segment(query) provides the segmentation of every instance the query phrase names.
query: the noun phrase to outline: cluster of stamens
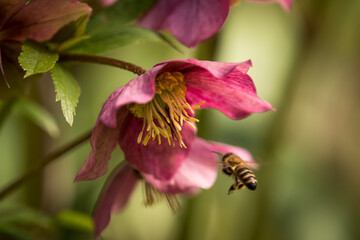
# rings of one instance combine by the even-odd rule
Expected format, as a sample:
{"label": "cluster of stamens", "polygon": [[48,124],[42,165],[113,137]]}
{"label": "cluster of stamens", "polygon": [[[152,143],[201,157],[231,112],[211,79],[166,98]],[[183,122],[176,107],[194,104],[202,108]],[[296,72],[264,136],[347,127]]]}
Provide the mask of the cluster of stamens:
{"label": "cluster of stamens", "polygon": [[187,148],[182,139],[181,131],[185,122],[195,129],[195,125],[193,124],[199,120],[188,115],[187,109],[194,115],[194,109],[199,108],[203,102],[195,106],[191,107],[185,98],[186,88],[183,74],[179,72],[164,72],[157,76],[155,83],[155,96],[151,101],[145,104],[132,104],[128,105],[129,110],[134,116],[144,119],[142,129],[136,141],[146,146],[149,140],[157,138],[160,145],[161,143],[161,136],[167,139],[169,145],[175,146],[175,142],[178,142],[180,147]]}

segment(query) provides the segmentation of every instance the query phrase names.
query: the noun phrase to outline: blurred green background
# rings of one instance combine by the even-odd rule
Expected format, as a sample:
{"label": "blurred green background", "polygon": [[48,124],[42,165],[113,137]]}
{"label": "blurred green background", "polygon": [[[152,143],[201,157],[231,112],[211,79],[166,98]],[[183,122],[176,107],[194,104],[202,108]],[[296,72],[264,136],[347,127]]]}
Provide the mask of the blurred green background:
{"label": "blurred green background", "polygon": [[[215,184],[210,190],[205,190],[193,198],[181,198],[182,210],[174,216],[164,203],[147,209],[143,204],[142,188],[140,184],[125,210],[113,217],[111,223],[102,235],[102,239],[132,239],[145,240],[180,239],[305,240],[321,239],[332,240],[360,239],[360,122],[360,1],[348,1],[332,0],[325,1],[295,0],[292,10],[285,13],[278,4],[260,4],[245,2],[231,8],[230,14],[223,28],[218,35],[192,50],[181,47],[183,54],[161,43],[146,43],[125,47],[111,52],[106,55],[134,63],[147,69],[164,60],[193,57],[215,61],[238,62],[252,59],[253,65],[249,72],[255,83],[259,96],[272,104],[278,111],[255,114],[243,120],[234,121],[214,110],[204,110],[199,113],[199,135],[206,139],[241,146],[249,150],[260,164],[260,168],[254,171],[260,183],[255,193],[246,189],[228,196],[227,191],[233,180],[220,173]],[[13,194],[0,202],[0,231],[12,231],[13,239],[94,239],[89,218],[106,176],[90,182],[73,183],[73,179],[90,150],[88,142],[63,156],[46,168],[37,178],[30,181]],[[69,127],[62,116],[60,104],[54,102],[53,86],[47,75],[33,83],[41,95],[39,99],[56,118],[62,134],[57,138],[51,138],[38,128],[14,113],[7,119],[0,132],[0,187],[5,186],[34,164],[43,155],[65,144],[93,127],[102,105],[113,90],[134,78],[133,74],[112,67],[84,64],[73,64],[73,72],[81,87],[81,95],[73,127]],[[110,163],[110,170],[124,158],[118,148],[113,154]]]}

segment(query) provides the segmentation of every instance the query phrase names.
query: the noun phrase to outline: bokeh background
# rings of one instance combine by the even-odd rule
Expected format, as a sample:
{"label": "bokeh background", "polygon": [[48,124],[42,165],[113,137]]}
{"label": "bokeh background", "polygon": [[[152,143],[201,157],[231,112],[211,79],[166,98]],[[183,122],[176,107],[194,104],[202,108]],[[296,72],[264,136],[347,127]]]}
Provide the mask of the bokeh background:
{"label": "bokeh background", "polygon": [[[331,1],[295,0],[292,10],[286,13],[279,5],[244,2],[232,7],[227,21],[218,35],[203,43],[196,49],[187,49],[179,45],[181,53],[162,43],[143,43],[122,48],[108,53],[109,56],[128,61],[149,69],[158,62],[171,59],[195,57],[201,59],[231,62],[252,60],[253,66],[249,72],[255,83],[259,96],[271,103],[278,111],[255,114],[243,120],[233,121],[216,110],[203,110],[199,112],[199,135],[206,139],[241,146],[249,150],[261,166],[254,171],[260,183],[255,193],[246,189],[228,196],[226,192],[233,181],[220,172],[215,185],[192,198],[181,198],[182,210],[174,216],[164,203],[148,208],[143,205],[142,186],[138,187],[125,210],[114,216],[100,239],[125,239],[152,240],[181,239],[302,240],[324,239],[331,240],[360,239],[360,101],[360,1]],[[90,216],[98,195],[107,176],[90,182],[72,183],[76,173],[90,151],[90,144],[86,142],[60,158],[9,196],[0,202],[0,239],[96,239],[91,232]],[[62,116],[60,104],[54,102],[53,86],[48,75],[34,82],[33,87],[41,95],[37,98],[56,118],[62,134],[53,139],[36,126],[14,113],[6,119],[0,132],[0,187],[5,186],[35,164],[44,155],[74,139],[92,128],[103,103],[112,91],[136,76],[132,74],[112,67],[84,64],[73,64],[73,72],[82,89],[74,125],[69,127]],[[110,170],[124,159],[118,148],[113,154],[110,163]]]}

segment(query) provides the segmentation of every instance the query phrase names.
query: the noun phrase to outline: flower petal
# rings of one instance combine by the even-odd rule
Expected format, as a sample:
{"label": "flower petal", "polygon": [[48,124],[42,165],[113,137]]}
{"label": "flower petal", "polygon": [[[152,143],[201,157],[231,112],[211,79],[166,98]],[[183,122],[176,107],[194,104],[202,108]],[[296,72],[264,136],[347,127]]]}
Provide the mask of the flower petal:
{"label": "flower petal", "polygon": [[108,161],[110,158],[112,153],[116,146],[119,133],[117,129],[110,128],[103,124],[101,121],[97,120],[96,124],[93,131],[90,142],[91,142],[92,149],[89,155],[78,172],[75,178],[74,182],[79,181],[90,180],[95,179],[103,175],[107,172],[108,168]]}
{"label": "flower petal", "polygon": [[223,25],[228,15],[230,4],[229,0],[183,0],[172,14],[167,18],[167,26],[172,34],[183,44],[188,47],[195,47],[199,43],[209,38],[218,32]]}
{"label": "flower petal", "polygon": [[211,146],[211,151],[216,152],[218,152],[222,154],[225,154],[230,152],[238,156],[251,167],[254,168],[255,168],[257,167],[257,163],[253,160],[252,156],[246,149],[239,147],[222,143],[214,142],[209,142],[209,143]]}
{"label": "flower petal", "polygon": [[93,215],[95,226],[95,233],[98,237],[106,227],[110,221],[112,213],[123,209],[128,201],[131,194],[135,188],[137,182],[137,178],[135,174],[133,169],[127,164],[117,167],[113,174],[109,177],[108,182],[105,186],[103,191],[99,199]]}
{"label": "flower petal", "polygon": [[235,68],[245,74],[246,74],[249,69],[252,65],[251,60],[248,60],[244,62],[238,63],[219,62],[209,61],[202,61],[195,59],[181,59],[177,60],[164,61],[154,66],[163,66],[160,72],[165,72],[167,71],[172,72],[177,71],[182,72],[184,75],[185,73],[200,69],[208,71],[213,77],[218,78],[222,78],[226,76],[232,72]]}
{"label": "flower petal", "polygon": [[[195,105],[205,100],[205,103],[200,107],[205,108],[214,108],[219,110],[229,117],[235,119],[243,118],[252,113],[272,110],[273,108],[269,103],[259,98],[256,93],[256,89],[250,76],[245,73],[249,65],[249,61],[244,63],[238,63],[236,67],[223,78],[218,78],[213,75],[214,70],[210,70],[207,68],[201,68],[184,73],[187,89],[186,96],[189,101],[189,103]],[[216,68],[216,64],[211,64],[215,68]],[[219,67],[223,67],[221,63]]]}
{"label": "flower petal", "polygon": [[96,123],[90,140],[92,148],[91,152],[79,171],[74,181],[91,180],[101,176],[107,172],[108,166],[108,161],[110,157],[118,142],[120,128],[124,120],[125,114],[121,114],[127,111],[126,108],[122,111],[119,111],[119,114],[116,120],[119,123],[116,128],[112,128],[107,126],[100,120],[100,116],[105,113],[110,111],[112,107],[111,103],[114,98],[120,92],[122,88],[117,88],[110,96],[107,101],[104,105],[100,113]]}
{"label": "flower petal", "polygon": [[137,103],[141,104],[149,102],[154,97],[155,91],[155,78],[159,70],[163,67],[161,65],[154,67],[150,70],[132,80],[125,85],[117,89],[109,98],[106,103],[108,106],[107,110],[100,114],[100,118],[103,122],[105,124],[110,127],[115,127],[117,123],[116,119],[117,111],[123,106],[130,103]]}
{"label": "flower petal", "polygon": [[117,1],[115,0],[99,0],[101,4],[105,7],[109,6],[115,3]]}
{"label": "flower petal", "polygon": [[166,181],[161,180],[157,179],[153,176],[148,174],[142,174],[146,181],[152,184],[156,188],[161,191],[172,194],[183,193],[181,194],[186,194],[194,192],[194,190],[201,188],[206,189],[210,188],[214,183],[216,179],[217,173],[218,163],[217,156],[212,153],[212,145],[203,140],[199,138],[195,138],[190,152],[188,156],[183,163],[176,172],[172,178]]}
{"label": "flower petal", "polygon": [[285,10],[289,11],[292,5],[293,1],[294,0],[277,0],[277,1]]}
{"label": "flower petal", "polygon": [[84,15],[91,13],[91,9],[87,4],[72,0],[35,0],[37,1],[32,1],[17,12],[4,24],[3,28],[6,33],[6,39],[18,41],[23,41],[28,38],[38,41],[45,41],[50,39],[60,28]]}
{"label": "flower petal", "polygon": [[182,139],[188,149],[180,148],[177,143],[176,146],[169,146],[167,140],[163,138],[161,140],[161,144],[158,144],[158,139],[150,140],[146,146],[137,143],[137,139],[143,125],[143,119],[134,117],[129,111],[125,119],[120,131],[119,144],[124,153],[126,160],[138,170],[145,173],[150,174],[161,180],[166,180],[171,178],[187,156],[189,154],[190,148],[195,137],[195,130],[187,124],[184,124],[182,131],[181,130]]}
{"label": "flower petal", "polygon": [[143,27],[148,28],[155,30],[159,30],[165,28],[166,28],[166,20],[169,15],[174,11],[181,2],[182,1],[176,0],[158,0],[154,6],[143,16],[141,18],[139,21],[139,25]]}
{"label": "flower petal", "polygon": [[170,31],[180,42],[189,47],[194,47],[199,43],[209,38],[219,31],[224,23],[229,12],[230,0],[159,0],[155,6],[147,13],[144,16],[140,21],[141,26],[156,30],[168,28]]}

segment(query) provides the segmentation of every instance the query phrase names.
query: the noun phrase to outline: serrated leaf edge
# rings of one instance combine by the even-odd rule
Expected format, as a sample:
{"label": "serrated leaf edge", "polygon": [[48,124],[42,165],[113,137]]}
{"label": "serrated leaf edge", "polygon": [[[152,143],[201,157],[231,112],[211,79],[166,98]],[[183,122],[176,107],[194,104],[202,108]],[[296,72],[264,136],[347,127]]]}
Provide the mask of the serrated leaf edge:
{"label": "serrated leaf edge", "polygon": [[[68,105],[64,103],[66,102],[66,100],[62,101],[59,97],[58,99],[58,91],[57,91],[55,86],[53,73],[53,69],[51,69],[50,73],[52,78],[55,90],[55,102],[56,102],[60,101],[62,112],[65,119],[67,123],[71,126],[73,125],[74,118],[76,115],[76,108],[78,104],[80,95],[81,94],[81,90],[77,82],[77,87],[79,91],[79,96],[75,101],[76,105],[75,106],[74,111],[69,117],[69,115],[65,109],[65,105]],[[62,68],[61,64],[60,67]]]}
{"label": "serrated leaf edge", "polygon": [[[57,57],[56,61],[52,64],[48,70],[41,72],[35,72],[37,73],[32,72],[24,67],[23,64],[22,64],[20,59],[23,55],[25,43],[25,41],[23,45],[22,43],[22,48],[21,48],[22,50],[17,60],[19,64],[25,72],[24,78],[26,78],[33,75],[47,72],[53,69],[59,58],[59,54],[57,52],[53,52],[54,53],[58,56]],[[52,52],[51,50],[49,51]]]}

